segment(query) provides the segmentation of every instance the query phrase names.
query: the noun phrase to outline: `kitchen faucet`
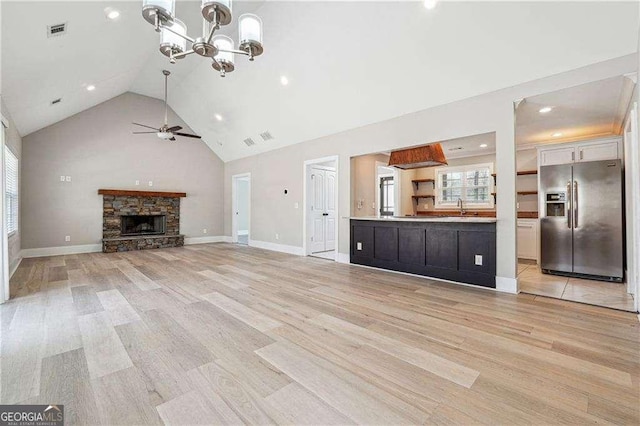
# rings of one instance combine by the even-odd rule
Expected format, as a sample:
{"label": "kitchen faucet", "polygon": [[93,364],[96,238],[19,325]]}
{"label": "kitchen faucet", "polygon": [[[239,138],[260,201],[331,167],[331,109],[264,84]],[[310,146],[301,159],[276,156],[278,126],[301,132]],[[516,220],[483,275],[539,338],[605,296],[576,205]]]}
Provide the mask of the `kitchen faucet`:
{"label": "kitchen faucet", "polygon": [[466,211],[463,208],[463,200],[460,198],[458,198],[457,203],[457,207],[460,207],[460,216],[465,215]]}

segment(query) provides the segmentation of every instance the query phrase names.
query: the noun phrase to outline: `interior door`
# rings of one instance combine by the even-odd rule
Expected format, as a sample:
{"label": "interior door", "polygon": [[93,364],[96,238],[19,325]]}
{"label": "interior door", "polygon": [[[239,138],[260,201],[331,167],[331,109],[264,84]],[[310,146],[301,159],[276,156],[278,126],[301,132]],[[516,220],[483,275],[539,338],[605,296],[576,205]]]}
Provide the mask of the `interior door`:
{"label": "interior door", "polygon": [[310,186],[311,191],[310,196],[311,202],[309,208],[309,213],[311,218],[310,237],[310,253],[326,251],[326,237],[327,233],[326,226],[326,207],[325,203],[326,199],[326,171],[320,168],[311,167]]}
{"label": "interior door", "polygon": [[622,165],[620,160],[599,161],[573,164],[574,220],[574,272],[585,274],[619,278],[623,277],[623,231]]}
{"label": "interior door", "polygon": [[335,250],[336,220],[336,207],[335,198],[337,186],[336,177],[336,171],[325,171],[325,198],[324,202],[325,206],[325,251]]}

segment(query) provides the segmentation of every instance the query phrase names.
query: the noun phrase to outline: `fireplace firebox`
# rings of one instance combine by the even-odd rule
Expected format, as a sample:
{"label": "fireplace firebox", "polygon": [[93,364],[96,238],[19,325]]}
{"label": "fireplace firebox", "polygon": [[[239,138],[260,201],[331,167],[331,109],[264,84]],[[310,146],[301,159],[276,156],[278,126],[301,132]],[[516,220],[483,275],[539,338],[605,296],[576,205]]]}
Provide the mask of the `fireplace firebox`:
{"label": "fireplace firebox", "polygon": [[126,215],[120,216],[121,220],[121,236],[152,235],[160,235],[165,234],[166,222],[166,215]]}

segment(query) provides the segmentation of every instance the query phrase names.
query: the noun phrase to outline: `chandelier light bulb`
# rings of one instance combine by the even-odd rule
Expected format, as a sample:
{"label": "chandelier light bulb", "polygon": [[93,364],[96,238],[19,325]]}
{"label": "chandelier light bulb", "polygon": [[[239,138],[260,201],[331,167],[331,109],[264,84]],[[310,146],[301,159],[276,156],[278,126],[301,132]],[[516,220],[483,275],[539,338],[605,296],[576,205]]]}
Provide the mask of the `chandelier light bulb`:
{"label": "chandelier light bulb", "polygon": [[96,86],[94,85],[89,85],[85,88],[89,91],[94,91],[96,88]]}
{"label": "chandelier light bulb", "polygon": [[117,19],[120,15],[120,11],[117,10],[110,7],[108,7],[104,10],[105,12],[105,14],[108,19],[113,20]]}
{"label": "chandelier light bulb", "polygon": [[438,0],[425,0],[424,3],[424,7],[429,10],[431,10],[435,8],[438,2]]}

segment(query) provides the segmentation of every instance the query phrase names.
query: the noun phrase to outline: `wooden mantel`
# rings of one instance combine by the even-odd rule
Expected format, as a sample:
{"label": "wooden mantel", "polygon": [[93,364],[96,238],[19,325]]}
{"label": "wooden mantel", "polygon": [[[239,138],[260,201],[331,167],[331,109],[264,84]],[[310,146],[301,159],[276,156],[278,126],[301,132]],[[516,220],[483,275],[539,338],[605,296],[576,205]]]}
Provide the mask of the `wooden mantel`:
{"label": "wooden mantel", "polygon": [[99,195],[124,196],[143,197],[160,197],[173,198],[186,197],[186,193],[182,192],[164,192],[142,191],[129,190],[107,189],[99,189],[98,192]]}

